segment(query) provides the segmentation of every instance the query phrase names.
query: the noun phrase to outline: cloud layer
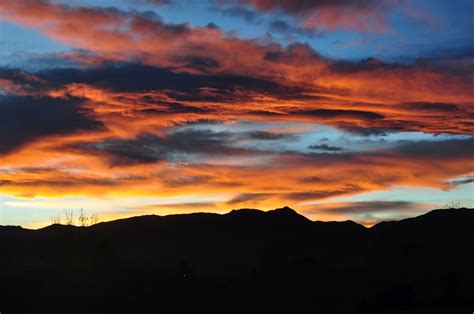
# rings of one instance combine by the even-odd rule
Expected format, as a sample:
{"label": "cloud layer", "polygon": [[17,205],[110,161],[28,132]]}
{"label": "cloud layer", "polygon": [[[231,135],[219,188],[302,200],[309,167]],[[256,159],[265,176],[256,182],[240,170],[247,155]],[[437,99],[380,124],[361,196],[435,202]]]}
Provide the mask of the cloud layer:
{"label": "cloud layer", "polygon": [[[395,186],[427,187],[446,190],[470,183],[474,167],[474,107],[474,75],[468,59],[441,65],[423,60],[413,63],[398,63],[369,58],[360,61],[332,59],[321,55],[309,44],[295,41],[285,45],[272,38],[243,39],[212,24],[200,27],[185,23],[169,23],[156,13],[112,8],[65,5],[50,1],[30,0],[20,1],[0,1],[0,20],[38,30],[43,35],[72,48],[56,56],[69,61],[67,66],[51,66],[36,70],[10,66],[0,66],[0,193],[17,197],[110,196],[207,198],[202,203],[216,209],[243,207],[273,208],[285,204],[306,206],[366,192],[391,189]],[[311,30],[322,28],[378,32],[386,31],[386,12],[394,3],[375,1],[276,1],[241,0],[216,2],[224,10],[230,6],[255,14],[282,14],[300,27]],[[344,216],[405,208],[409,210],[419,209],[416,204],[401,201],[393,202],[376,201],[369,203],[344,203],[319,209],[321,213]],[[191,207],[194,202],[184,201],[173,206],[178,210]],[[163,208],[160,203],[141,208]],[[173,4],[168,1],[147,1],[162,4]]]}

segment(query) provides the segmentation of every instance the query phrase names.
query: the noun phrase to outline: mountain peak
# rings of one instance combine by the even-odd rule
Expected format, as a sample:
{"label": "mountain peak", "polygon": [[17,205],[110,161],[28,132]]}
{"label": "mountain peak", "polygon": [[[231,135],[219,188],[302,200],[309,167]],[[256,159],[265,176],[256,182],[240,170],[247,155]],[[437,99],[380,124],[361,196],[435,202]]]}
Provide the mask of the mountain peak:
{"label": "mountain peak", "polygon": [[279,211],[286,212],[297,213],[296,211],[291,208],[287,206],[283,206],[285,207],[275,209],[274,211]]}
{"label": "mountain peak", "polygon": [[287,206],[275,209],[274,210],[264,211],[256,209],[248,209],[248,208],[233,210],[227,214],[232,217],[244,217],[249,218],[251,217],[270,218],[274,219],[275,218],[282,221],[294,222],[295,220],[300,221],[309,221],[307,218],[301,215],[291,208]]}
{"label": "mountain peak", "polygon": [[246,208],[242,208],[240,209],[234,209],[230,211],[227,215],[235,216],[250,215],[260,215],[264,213],[263,211],[256,209]]}
{"label": "mountain peak", "polygon": [[307,221],[308,219],[297,212],[291,208],[287,206],[284,207],[275,209],[267,212],[269,214],[275,216],[281,217],[287,219],[297,219],[303,221],[303,220]]}
{"label": "mountain peak", "polygon": [[291,208],[287,206],[283,206],[285,207],[275,209],[268,212],[271,213],[279,214],[290,215],[299,215],[296,211]]}

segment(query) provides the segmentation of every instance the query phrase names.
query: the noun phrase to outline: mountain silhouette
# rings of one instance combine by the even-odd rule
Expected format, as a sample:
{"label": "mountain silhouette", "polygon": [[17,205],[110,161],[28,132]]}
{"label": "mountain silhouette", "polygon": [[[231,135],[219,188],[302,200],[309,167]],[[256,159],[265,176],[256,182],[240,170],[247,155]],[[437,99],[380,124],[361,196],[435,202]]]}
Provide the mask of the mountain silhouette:
{"label": "mountain silhouette", "polygon": [[88,227],[53,225],[37,230],[8,226],[0,227],[0,313],[373,313],[473,313],[474,303],[474,209],[438,209],[416,218],[380,223],[368,229],[352,221],[338,222],[313,222],[288,207],[266,212],[253,209],[234,210],[224,215],[207,213],[163,216],[142,216],[101,223]]}

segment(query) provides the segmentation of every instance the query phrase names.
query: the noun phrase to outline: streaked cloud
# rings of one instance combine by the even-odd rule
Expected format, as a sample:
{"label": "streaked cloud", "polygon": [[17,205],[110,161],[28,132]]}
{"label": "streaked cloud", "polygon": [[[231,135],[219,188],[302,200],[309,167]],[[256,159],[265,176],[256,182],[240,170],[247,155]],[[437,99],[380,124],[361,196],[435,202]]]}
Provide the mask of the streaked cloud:
{"label": "streaked cloud", "polygon": [[[344,31],[348,41],[353,39],[353,32],[377,36],[390,36],[389,12],[403,2],[373,1],[213,1],[205,8],[225,17],[235,14],[270,33],[252,39],[209,21],[197,25],[172,19],[165,14],[181,8],[178,1],[139,1],[143,5],[124,4],[108,7],[53,1],[28,0],[22,1],[0,1],[0,20],[53,40],[69,49],[40,56],[34,53],[20,54],[22,62],[0,66],[0,194],[19,200],[77,198],[106,206],[97,200],[127,198],[133,199],[124,207],[113,204],[114,217],[123,217],[129,213],[197,211],[206,210],[221,212],[238,207],[256,207],[267,209],[290,205],[301,211],[317,212],[327,218],[383,219],[387,215],[397,217],[427,209],[420,201],[372,199],[368,200],[337,201],[378,191],[387,191],[396,187],[427,188],[466,195],[474,170],[473,120],[474,74],[469,49],[462,49],[462,57],[423,55],[416,61],[405,62],[403,58],[384,60],[374,57],[343,59],[319,52],[303,32],[331,34]],[[8,199],[9,208],[17,201]]]}
{"label": "streaked cloud", "polygon": [[370,0],[362,1],[335,1],[317,0],[313,1],[287,0],[219,0],[220,3],[238,3],[242,5],[248,5],[261,12],[271,12],[280,11],[293,17],[300,24],[310,28],[323,28],[332,30],[340,28],[349,29],[355,29],[361,31],[374,31],[379,32],[385,30],[387,22],[386,19],[388,8],[395,3],[388,1],[374,1]]}

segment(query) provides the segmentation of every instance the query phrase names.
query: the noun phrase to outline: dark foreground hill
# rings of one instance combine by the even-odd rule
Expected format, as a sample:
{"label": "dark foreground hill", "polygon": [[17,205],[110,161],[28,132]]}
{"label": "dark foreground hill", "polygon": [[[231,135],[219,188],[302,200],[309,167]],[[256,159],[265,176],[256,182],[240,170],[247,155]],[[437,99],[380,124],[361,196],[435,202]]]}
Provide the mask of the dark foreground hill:
{"label": "dark foreground hill", "polygon": [[201,214],[138,217],[99,224],[85,228],[57,225],[38,230],[29,230],[18,227],[0,227],[0,310],[2,314],[19,313],[473,313],[474,306],[474,209],[436,210],[417,218],[379,224],[369,229],[352,222],[313,222],[286,207],[275,211],[239,210],[225,215]]}

